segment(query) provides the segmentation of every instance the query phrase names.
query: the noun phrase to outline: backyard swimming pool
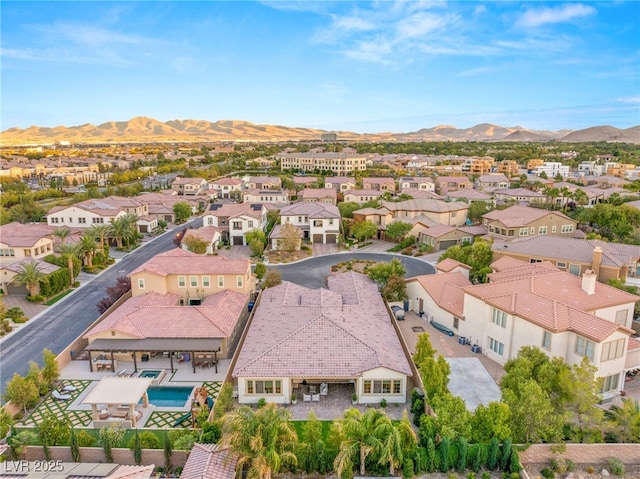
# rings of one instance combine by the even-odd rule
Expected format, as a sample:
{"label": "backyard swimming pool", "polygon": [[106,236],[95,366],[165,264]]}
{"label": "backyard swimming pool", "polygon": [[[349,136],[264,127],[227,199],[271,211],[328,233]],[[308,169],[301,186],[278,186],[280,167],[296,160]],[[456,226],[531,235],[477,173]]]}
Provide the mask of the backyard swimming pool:
{"label": "backyard swimming pool", "polygon": [[157,387],[151,386],[147,390],[149,402],[157,407],[167,407],[182,408],[186,406],[186,403],[190,396],[194,388],[192,387]]}

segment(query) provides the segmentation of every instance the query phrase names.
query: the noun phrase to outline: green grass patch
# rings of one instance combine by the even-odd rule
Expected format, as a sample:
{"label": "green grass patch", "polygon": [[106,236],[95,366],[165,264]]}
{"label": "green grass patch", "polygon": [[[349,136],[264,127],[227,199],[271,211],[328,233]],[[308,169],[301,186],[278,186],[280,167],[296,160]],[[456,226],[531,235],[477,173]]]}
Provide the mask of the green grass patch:
{"label": "green grass patch", "polygon": [[50,306],[56,303],[69,294],[75,290],[73,289],[68,289],[68,290],[58,295],[44,303],[45,305]]}
{"label": "green grass patch", "polygon": [[[303,432],[304,426],[308,421],[289,421],[294,427],[299,439],[302,440],[303,436]],[[322,439],[326,442],[328,437],[332,422],[334,421],[319,421],[322,425]]]}

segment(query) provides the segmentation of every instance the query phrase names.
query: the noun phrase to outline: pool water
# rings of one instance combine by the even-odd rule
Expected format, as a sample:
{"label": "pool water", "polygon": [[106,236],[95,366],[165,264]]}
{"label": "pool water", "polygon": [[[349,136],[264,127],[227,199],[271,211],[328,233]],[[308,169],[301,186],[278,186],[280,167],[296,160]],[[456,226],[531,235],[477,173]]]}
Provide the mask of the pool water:
{"label": "pool water", "polygon": [[144,370],[140,372],[139,377],[146,378],[156,378],[161,374],[161,370]]}
{"label": "pool water", "polygon": [[147,388],[149,402],[157,407],[173,407],[180,408],[185,407],[186,403],[190,396],[193,390],[193,387],[152,387]]}

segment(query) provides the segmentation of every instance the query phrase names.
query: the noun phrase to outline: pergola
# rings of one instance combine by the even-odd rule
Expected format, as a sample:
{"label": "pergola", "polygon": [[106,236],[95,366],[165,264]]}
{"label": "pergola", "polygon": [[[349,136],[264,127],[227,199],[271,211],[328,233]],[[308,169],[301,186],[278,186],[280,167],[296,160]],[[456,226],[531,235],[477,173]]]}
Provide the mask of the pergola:
{"label": "pergola", "polygon": [[[193,373],[197,372],[194,357],[196,352],[211,352],[214,356],[215,371],[218,372],[217,355],[221,348],[222,340],[217,338],[213,339],[195,338],[171,338],[173,339],[159,338],[129,339],[101,339],[93,340],[85,349],[89,351],[90,355],[89,360],[90,370],[93,371],[93,359],[91,353],[93,351],[110,352],[110,364],[113,372],[114,368],[114,352],[169,352],[170,368],[174,372],[173,356],[173,352],[191,352]],[[133,355],[134,367],[134,372],[138,370],[137,362],[135,354]]]}
{"label": "pergola", "polygon": [[82,404],[86,404],[91,405],[92,411],[92,417],[95,421],[100,418],[98,405],[103,405],[110,406],[115,405],[126,406],[128,416],[132,422],[132,426],[136,427],[137,419],[135,413],[135,407],[142,398],[144,408],[149,406],[147,389],[152,383],[152,378],[108,377],[104,377],[98,383],[82,401]]}

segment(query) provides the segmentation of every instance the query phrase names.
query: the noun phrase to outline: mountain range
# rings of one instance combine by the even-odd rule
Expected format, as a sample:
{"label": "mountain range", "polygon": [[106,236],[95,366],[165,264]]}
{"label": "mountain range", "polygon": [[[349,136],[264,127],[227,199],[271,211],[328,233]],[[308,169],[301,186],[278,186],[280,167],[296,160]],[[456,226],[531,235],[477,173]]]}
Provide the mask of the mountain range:
{"label": "mountain range", "polygon": [[[318,140],[327,130],[276,125],[255,124],[247,121],[223,120],[212,122],[201,120],[174,120],[163,122],[147,117],[137,117],[127,121],[110,121],[96,126],[89,123],[78,126],[72,126],[13,128],[0,132],[0,140],[4,145],[43,144],[65,141],[74,143],[169,142],[231,141],[237,140],[252,141],[277,141]],[[566,142],[587,142],[596,141],[640,143],[640,125],[622,130],[611,126],[598,126],[580,130],[563,130],[553,131],[528,129],[518,126],[506,127],[485,123],[468,128],[458,128],[447,124],[412,132],[396,133],[388,132],[363,134],[345,131],[333,131],[339,140],[363,141],[503,141],[532,142],[554,140]]]}

